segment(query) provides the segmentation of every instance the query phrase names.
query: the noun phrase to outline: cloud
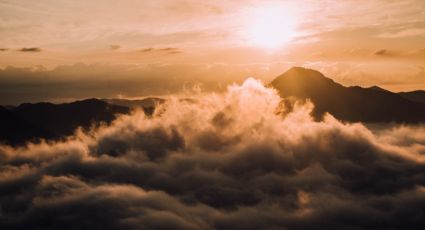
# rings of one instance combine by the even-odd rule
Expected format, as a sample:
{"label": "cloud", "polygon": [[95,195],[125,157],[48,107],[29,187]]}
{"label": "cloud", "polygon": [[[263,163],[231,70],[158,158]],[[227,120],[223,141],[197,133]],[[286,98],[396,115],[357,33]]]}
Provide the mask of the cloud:
{"label": "cloud", "polygon": [[110,45],[110,49],[113,50],[117,50],[121,48],[121,46],[119,45]]}
{"label": "cloud", "polygon": [[20,49],[17,51],[26,52],[40,52],[42,51],[41,48],[37,47],[31,47],[27,48],[25,47]]}
{"label": "cloud", "polygon": [[181,49],[170,47],[165,48],[159,49],[159,51],[165,52],[169,54],[178,54],[183,52],[180,50]]}
{"label": "cloud", "polygon": [[154,51],[154,48],[143,48],[145,49],[141,49],[140,52],[149,52]]}
{"label": "cloud", "polygon": [[389,50],[385,49],[381,49],[376,51],[375,50],[374,55],[381,56],[391,56],[392,54]]}
{"label": "cloud", "polygon": [[58,229],[71,228],[114,229],[311,229],[321,228],[336,229],[378,229],[387,228],[404,229],[425,227],[424,209],[425,205],[425,139],[423,126],[382,128],[371,130],[361,124],[344,124],[327,115],[322,121],[315,121],[310,115],[313,105],[294,102],[286,107],[274,90],[265,87],[258,81],[250,79],[241,84],[231,86],[223,93],[198,93],[193,100],[181,100],[173,97],[157,109],[151,118],[147,118],[141,110],[120,117],[109,126],[103,126],[86,133],[80,131],[62,142],[31,144],[17,148],[0,145],[0,201],[2,212],[0,227],[8,229],[43,228]]}
{"label": "cloud", "polygon": [[378,35],[377,37],[382,38],[389,38],[393,39],[396,38],[413,37],[417,37],[424,36],[425,34],[425,29],[421,28],[405,28],[407,29],[403,29],[396,31],[383,33]]}
{"label": "cloud", "polygon": [[150,48],[145,48],[140,50],[140,52],[147,53],[161,53],[174,54],[178,54],[182,52],[179,48],[170,47],[162,48],[156,48],[148,47]]}
{"label": "cloud", "polygon": [[402,59],[417,60],[421,60],[425,58],[425,52],[421,49],[406,51],[394,50],[384,49],[380,49],[373,52],[373,55],[379,57],[389,57]]}

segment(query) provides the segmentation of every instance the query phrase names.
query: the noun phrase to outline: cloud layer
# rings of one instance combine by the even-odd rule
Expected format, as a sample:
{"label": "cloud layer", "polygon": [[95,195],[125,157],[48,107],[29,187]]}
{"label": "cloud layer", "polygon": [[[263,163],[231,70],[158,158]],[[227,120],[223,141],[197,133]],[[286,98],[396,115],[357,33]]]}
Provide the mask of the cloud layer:
{"label": "cloud layer", "polygon": [[215,94],[200,93],[192,100],[173,99],[158,108],[152,118],[146,118],[141,110],[120,117],[111,126],[99,128],[88,133],[79,132],[64,142],[32,144],[18,148],[0,146],[0,228],[5,229],[162,229],[381,229],[385,228],[406,229],[419,229],[425,227],[425,166],[424,162],[425,138],[422,127],[376,128],[372,131],[361,124],[344,124],[327,115],[322,121],[315,121],[310,115],[312,105],[288,101],[283,104],[275,92],[250,78],[241,85],[232,85],[225,93]]}

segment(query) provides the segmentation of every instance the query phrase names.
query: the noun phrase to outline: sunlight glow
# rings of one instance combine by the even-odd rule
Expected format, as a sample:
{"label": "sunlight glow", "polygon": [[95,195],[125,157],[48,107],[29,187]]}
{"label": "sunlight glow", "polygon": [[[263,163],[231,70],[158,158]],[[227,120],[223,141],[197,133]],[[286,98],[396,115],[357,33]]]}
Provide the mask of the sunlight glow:
{"label": "sunlight glow", "polygon": [[270,5],[257,8],[251,13],[250,19],[246,27],[245,31],[245,35],[249,44],[253,46],[269,49],[274,49],[279,48],[292,39],[295,35],[295,29],[296,21],[294,16],[290,12],[290,8],[285,7],[281,5]]}

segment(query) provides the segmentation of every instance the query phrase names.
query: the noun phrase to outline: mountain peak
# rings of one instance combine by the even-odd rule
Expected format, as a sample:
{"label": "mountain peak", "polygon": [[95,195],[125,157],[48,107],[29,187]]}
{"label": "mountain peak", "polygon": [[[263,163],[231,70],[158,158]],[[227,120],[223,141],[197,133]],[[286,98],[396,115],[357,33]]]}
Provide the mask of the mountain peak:
{"label": "mountain peak", "polygon": [[289,69],[283,74],[281,75],[290,75],[307,76],[320,76],[325,77],[322,73],[316,70],[302,67],[294,66]]}
{"label": "mountain peak", "polygon": [[378,86],[375,85],[370,87],[367,89],[375,90],[383,92],[389,92],[389,91]]}
{"label": "mountain peak", "polygon": [[300,67],[293,67],[272,81],[271,84],[279,93],[284,98],[289,97],[293,97],[301,99],[310,99],[315,106],[313,113],[316,117],[320,118],[325,113],[329,113],[339,119],[350,121],[379,122],[417,122],[424,121],[425,117],[425,108],[422,104],[404,98],[399,95],[378,87],[364,88],[358,86],[346,87],[335,82],[331,79],[326,77],[321,73],[317,71]]}
{"label": "mountain peak", "polygon": [[279,89],[280,94],[284,97],[289,96],[293,96],[303,98],[310,97],[308,96],[322,94],[328,91],[329,89],[333,89],[342,87],[341,85],[336,83],[331,79],[326,77],[318,71],[301,67],[292,67],[284,73],[279,76],[272,81],[271,84],[274,88]]}
{"label": "mountain peak", "polygon": [[327,87],[330,85],[340,85],[336,83],[331,79],[326,77],[319,71],[302,67],[292,67],[284,73],[279,76],[270,83],[275,87],[283,84],[295,86],[301,86],[314,85],[315,88],[319,87]]}

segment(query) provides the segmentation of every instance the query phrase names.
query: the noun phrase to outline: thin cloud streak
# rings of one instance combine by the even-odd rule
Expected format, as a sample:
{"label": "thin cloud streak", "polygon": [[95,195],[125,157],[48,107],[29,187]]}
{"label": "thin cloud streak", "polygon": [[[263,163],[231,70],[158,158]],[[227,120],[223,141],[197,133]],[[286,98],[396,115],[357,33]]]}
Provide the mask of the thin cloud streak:
{"label": "thin cloud streak", "polygon": [[25,47],[20,49],[17,51],[24,52],[41,52],[42,50],[41,48],[37,47],[31,47],[27,48]]}

